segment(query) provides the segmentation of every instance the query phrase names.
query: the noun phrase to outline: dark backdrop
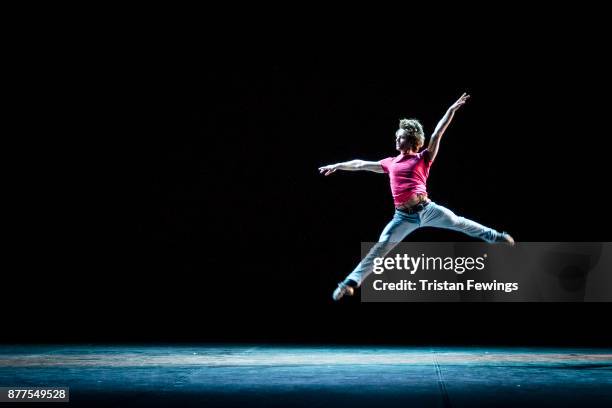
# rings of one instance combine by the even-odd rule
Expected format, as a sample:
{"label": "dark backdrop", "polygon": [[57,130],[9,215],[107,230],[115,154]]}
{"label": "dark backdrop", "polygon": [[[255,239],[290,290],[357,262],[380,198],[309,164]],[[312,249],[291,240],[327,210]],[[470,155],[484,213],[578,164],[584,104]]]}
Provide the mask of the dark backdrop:
{"label": "dark backdrop", "polygon": [[[42,143],[24,138],[29,158],[21,171],[31,180],[20,185],[24,192],[22,225],[16,239],[28,246],[18,269],[7,277],[3,305],[26,314],[4,338],[10,341],[248,341],[500,344],[611,345],[604,323],[612,311],[610,304],[360,304],[357,298],[333,304],[330,292],[359,260],[360,242],[376,240],[394,210],[385,174],[339,172],[328,178],[318,175],[318,166],[358,158],[375,161],[394,154],[394,132],[401,117],[417,117],[429,135],[447,107],[465,90],[473,96],[448,129],[428,183],[431,198],[462,215],[510,232],[518,241],[609,241],[607,120],[610,67],[601,54],[599,33],[589,31],[577,37],[562,26],[517,38],[516,24],[491,34],[492,24],[463,34],[461,40],[425,36],[390,41],[364,33],[314,39],[304,31],[287,40],[281,31],[231,38],[200,31],[196,41],[151,34],[113,40],[111,49],[104,49],[105,39],[99,39],[100,54],[89,55],[78,65],[39,73],[36,94],[16,116],[25,123],[29,134],[43,134]],[[419,230],[409,240],[462,241],[470,239],[449,231]]]}

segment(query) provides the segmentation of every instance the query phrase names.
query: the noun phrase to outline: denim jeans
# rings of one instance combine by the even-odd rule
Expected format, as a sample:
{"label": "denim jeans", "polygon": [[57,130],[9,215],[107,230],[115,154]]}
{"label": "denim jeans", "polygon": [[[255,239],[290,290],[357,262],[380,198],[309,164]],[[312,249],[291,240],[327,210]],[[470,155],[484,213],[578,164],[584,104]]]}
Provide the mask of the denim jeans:
{"label": "denim jeans", "polygon": [[353,284],[347,280],[355,281],[359,287],[363,280],[372,272],[374,259],[386,255],[409,234],[420,227],[438,227],[462,232],[472,237],[478,238],[488,242],[495,242],[501,233],[468,219],[456,215],[450,210],[431,201],[424,209],[417,213],[409,214],[396,210],[393,218],[384,229],[378,241],[352,272],[345,278],[345,283]]}

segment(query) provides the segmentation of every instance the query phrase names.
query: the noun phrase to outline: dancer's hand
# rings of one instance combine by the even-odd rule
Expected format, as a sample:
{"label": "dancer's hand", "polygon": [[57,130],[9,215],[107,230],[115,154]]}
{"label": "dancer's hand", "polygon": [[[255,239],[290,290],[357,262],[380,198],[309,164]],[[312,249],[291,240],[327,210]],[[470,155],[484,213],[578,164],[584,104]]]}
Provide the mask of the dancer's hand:
{"label": "dancer's hand", "polygon": [[455,112],[456,111],[463,105],[467,102],[466,101],[470,98],[470,95],[468,95],[465,93],[463,93],[461,97],[449,108],[449,111]]}
{"label": "dancer's hand", "polygon": [[320,167],[319,169],[320,173],[325,175],[326,176],[333,174],[337,169],[338,168],[336,164],[331,164],[333,165],[328,165]]}

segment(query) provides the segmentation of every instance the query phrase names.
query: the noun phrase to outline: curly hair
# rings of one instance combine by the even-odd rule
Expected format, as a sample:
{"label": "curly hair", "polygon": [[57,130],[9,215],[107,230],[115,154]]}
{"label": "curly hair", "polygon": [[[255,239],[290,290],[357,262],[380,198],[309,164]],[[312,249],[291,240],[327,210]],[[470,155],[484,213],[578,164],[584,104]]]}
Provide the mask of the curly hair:
{"label": "curly hair", "polygon": [[416,119],[401,119],[400,122],[398,131],[396,132],[396,136],[398,136],[402,133],[407,137],[407,141],[410,147],[415,150],[424,145],[425,139],[423,128],[420,122]]}

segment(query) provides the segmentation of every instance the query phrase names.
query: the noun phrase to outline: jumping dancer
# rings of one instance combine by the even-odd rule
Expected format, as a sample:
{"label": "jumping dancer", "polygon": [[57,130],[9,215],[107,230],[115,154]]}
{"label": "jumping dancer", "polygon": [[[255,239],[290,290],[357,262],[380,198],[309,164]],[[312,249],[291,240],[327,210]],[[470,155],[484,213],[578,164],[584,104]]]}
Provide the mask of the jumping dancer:
{"label": "jumping dancer", "polygon": [[361,170],[379,173],[388,173],[395,207],[395,213],[393,218],[384,229],[377,243],[350,274],[340,283],[333,293],[333,298],[336,302],[346,295],[353,295],[355,290],[372,271],[374,258],[383,257],[409,234],[420,227],[435,227],[455,230],[488,242],[503,242],[514,244],[513,238],[507,232],[499,232],[468,219],[456,215],[450,210],[431,201],[428,197],[426,186],[429,170],[437,155],[443,134],[459,108],[466,103],[470,96],[464,93],[447,111],[436,127],[429,141],[427,148],[419,152],[425,141],[422,125],[415,119],[402,119],[396,134],[396,149],[401,153],[397,156],[387,158],[377,162],[373,161],[354,160],[320,167],[320,173],[327,176],[338,170],[356,171]]}

